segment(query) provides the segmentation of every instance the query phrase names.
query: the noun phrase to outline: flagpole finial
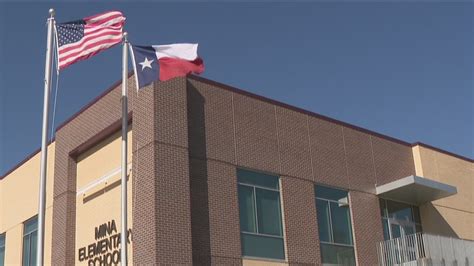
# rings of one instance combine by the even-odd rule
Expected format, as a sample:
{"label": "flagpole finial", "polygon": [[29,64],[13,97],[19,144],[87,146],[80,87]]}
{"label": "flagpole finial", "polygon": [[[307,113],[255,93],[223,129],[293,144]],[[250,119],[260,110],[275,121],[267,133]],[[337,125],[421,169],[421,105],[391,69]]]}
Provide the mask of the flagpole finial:
{"label": "flagpole finial", "polygon": [[128,42],[128,34],[129,33],[125,32],[123,34],[123,40],[124,42]]}
{"label": "flagpole finial", "polygon": [[49,12],[50,17],[54,17],[55,13],[55,11],[52,7],[51,9],[50,7]]}

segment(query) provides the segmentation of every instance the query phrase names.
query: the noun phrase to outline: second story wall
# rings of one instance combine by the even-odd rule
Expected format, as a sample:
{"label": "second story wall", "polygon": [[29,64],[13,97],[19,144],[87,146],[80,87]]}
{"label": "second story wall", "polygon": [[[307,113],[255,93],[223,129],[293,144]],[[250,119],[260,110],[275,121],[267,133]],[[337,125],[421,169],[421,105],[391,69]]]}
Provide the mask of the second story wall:
{"label": "second story wall", "polygon": [[[31,158],[10,173],[0,181],[0,234],[5,233],[6,237],[5,252],[5,265],[18,265],[22,263],[23,232],[24,228],[24,222],[38,215],[38,208],[40,172],[40,160],[41,152],[38,152]],[[51,245],[53,197],[54,173],[55,144],[54,142],[48,146],[47,186],[46,197],[45,236],[45,252],[44,261],[46,265],[51,264]]]}
{"label": "second story wall", "polygon": [[421,216],[423,224],[423,230],[430,233],[474,240],[474,163],[449,155],[424,146],[416,145],[413,149],[417,175],[451,185],[457,187],[457,194],[455,195],[425,204],[420,207]]}

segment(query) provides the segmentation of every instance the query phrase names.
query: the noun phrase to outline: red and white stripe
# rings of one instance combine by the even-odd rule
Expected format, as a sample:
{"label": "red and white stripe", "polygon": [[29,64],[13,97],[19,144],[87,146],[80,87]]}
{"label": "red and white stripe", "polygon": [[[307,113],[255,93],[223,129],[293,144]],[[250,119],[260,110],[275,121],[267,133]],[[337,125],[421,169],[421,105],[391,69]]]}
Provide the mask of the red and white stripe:
{"label": "red and white stripe", "polygon": [[191,73],[201,74],[205,69],[203,60],[199,57],[197,52],[198,48],[198,43],[177,43],[179,44],[157,45],[153,45],[153,47],[160,66],[159,78],[162,82],[177,77],[181,77]]}
{"label": "red and white stripe", "polygon": [[125,18],[120,11],[113,11],[85,18],[84,36],[80,41],[61,46],[58,50],[59,58],[59,68],[60,70],[80,60],[86,59],[122,41],[122,31]]}

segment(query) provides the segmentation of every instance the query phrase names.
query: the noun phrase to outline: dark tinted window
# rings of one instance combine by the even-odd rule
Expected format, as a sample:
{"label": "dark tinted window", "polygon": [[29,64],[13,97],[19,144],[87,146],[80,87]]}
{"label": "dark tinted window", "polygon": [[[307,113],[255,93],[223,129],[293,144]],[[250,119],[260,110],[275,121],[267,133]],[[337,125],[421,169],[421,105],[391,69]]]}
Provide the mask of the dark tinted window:
{"label": "dark tinted window", "polygon": [[330,230],[329,211],[329,202],[322,200],[317,199],[316,201],[317,215],[318,222],[319,236],[320,240],[326,242],[331,242]]}
{"label": "dark tinted window", "polygon": [[281,214],[279,183],[279,177],[245,170],[237,170],[238,180],[239,205],[240,213],[241,237],[242,252],[244,256],[278,259],[285,259]]}
{"label": "dark tinted window", "polygon": [[242,231],[251,232],[256,232],[256,224],[254,194],[254,188],[246,186],[239,186],[238,189],[239,200],[240,214],[240,225]]}
{"label": "dark tinted window", "polygon": [[347,207],[339,207],[337,203],[332,202],[330,203],[331,209],[331,216],[333,235],[333,242],[338,243],[352,245],[352,233],[350,217],[349,211]]}
{"label": "dark tinted window", "polygon": [[0,234],[0,266],[4,266],[5,250],[5,234]]}
{"label": "dark tinted window", "polygon": [[272,175],[254,172],[247,170],[239,169],[237,170],[238,182],[241,183],[250,184],[252,185],[264,187],[278,190],[279,188],[279,180],[278,176],[274,176]]}
{"label": "dark tinted window", "polygon": [[279,192],[267,190],[256,188],[256,199],[258,214],[257,221],[258,219],[258,225],[259,233],[265,234],[282,236],[281,220],[280,207],[280,197]]}
{"label": "dark tinted window", "polygon": [[325,199],[337,201],[343,198],[347,197],[348,194],[347,191],[337,189],[318,185],[315,190],[316,198],[323,198]]}
{"label": "dark tinted window", "polygon": [[343,203],[348,201],[340,201],[343,199],[347,200],[348,192],[342,190],[321,186],[315,186],[317,216],[319,233],[319,237],[321,242],[321,255],[323,264],[346,265],[355,265],[355,261],[352,234],[351,222],[349,206]]}
{"label": "dark tinted window", "polygon": [[24,223],[23,240],[23,251],[22,262],[23,266],[36,265],[37,238],[37,232],[38,224],[37,217],[34,218]]}

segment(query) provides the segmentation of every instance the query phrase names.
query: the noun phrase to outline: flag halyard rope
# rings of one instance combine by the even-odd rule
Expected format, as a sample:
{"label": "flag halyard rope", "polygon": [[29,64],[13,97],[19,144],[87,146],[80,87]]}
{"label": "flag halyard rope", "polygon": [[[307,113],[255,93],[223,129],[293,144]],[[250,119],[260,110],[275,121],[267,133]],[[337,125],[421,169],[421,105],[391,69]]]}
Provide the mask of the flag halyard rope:
{"label": "flag halyard rope", "polygon": [[56,112],[57,102],[59,79],[59,69],[57,49],[58,39],[56,28],[56,24],[54,21],[54,39],[55,45],[52,45],[56,48],[56,52],[52,52],[55,60],[53,60],[56,65],[56,73],[55,92],[54,97],[53,110],[51,119],[52,121],[50,142],[52,142],[55,136],[55,120]]}

